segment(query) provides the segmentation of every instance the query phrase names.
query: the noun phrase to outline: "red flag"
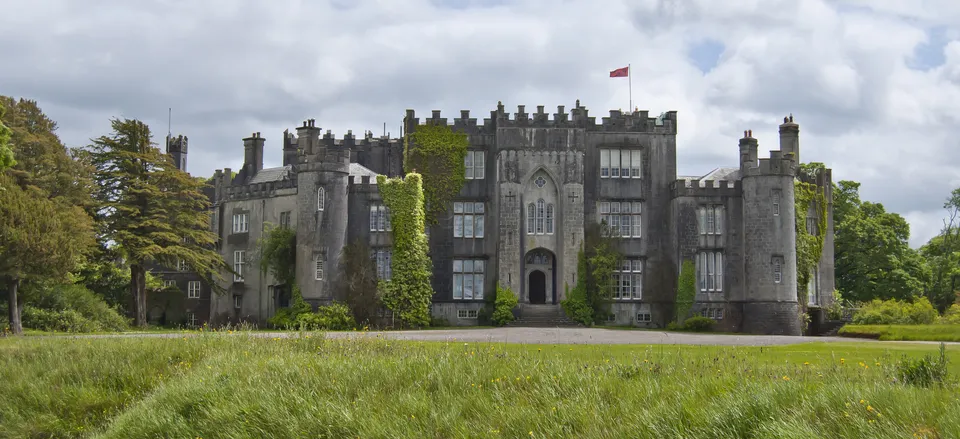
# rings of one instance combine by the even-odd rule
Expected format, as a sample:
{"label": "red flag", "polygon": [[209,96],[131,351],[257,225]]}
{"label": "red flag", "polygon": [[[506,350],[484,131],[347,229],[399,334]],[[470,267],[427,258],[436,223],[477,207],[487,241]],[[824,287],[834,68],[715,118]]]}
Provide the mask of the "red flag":
{"label": "red flag", "polygon": [[619,68],[614,70],[610,72],[610,77],[627,77],[629,72],[629,67],[622,67],[624,68]]}

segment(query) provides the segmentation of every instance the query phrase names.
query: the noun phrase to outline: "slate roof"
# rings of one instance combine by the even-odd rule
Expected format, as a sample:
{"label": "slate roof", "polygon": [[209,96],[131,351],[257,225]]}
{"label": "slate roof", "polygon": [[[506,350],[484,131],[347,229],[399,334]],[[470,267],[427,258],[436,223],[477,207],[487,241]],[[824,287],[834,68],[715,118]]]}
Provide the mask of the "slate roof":
{"label": "slate roof", "polygon": [[361,176],[370,176],[370,184],[376,184],[376,179],[377,173],[357,163],[353,163],[351,162],[349,166],[349,176],[355,177],[355,182],[359,183]]}
{"label": "slate roof", "polygon": [[286,166],[273,168],[265,168],[259,171],[248,183],[249,184],[272,182],[281,181],[286,179],[292,169],[291,164]]}
{"label": "slate roof", "polygon": [[692,180],[699,180],[700,187],[705,187],[705,180],[712,180],[716,182],[722,180],[727,181],[729,185],[734,181],[741,180],[740,168],[726,167],[719,167],[702,176],[678,176],[678,179],[685,180],[687,187],[689,187]]}

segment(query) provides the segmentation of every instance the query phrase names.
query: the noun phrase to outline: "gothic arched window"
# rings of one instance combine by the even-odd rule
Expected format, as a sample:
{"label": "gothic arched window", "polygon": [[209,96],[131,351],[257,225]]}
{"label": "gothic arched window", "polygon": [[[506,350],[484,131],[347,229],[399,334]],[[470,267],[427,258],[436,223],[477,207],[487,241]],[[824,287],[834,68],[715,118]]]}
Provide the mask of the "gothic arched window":
{"label": "gothic arched window", "polygon": [[536,234],[543,234],[544,232],[545,203],[543,199],[539,199],[537,202],[536,213]]}
{"label": "gothic arched window", "polygon": [[317,197],[317,201],[318,211],[322,211],[324,210],[325,198],[325,193],[324,188],[320,187],[319,189],[318,187]]}
{"label": "gothic arched window", "polygon": [[546,234],[554,234],[554,205],[551,203],[546,206]]}
{"label": "gothic arched window", "polygon": [[535,226],[535,205],[531,202],[527,207],[527,234],[534,234]]}

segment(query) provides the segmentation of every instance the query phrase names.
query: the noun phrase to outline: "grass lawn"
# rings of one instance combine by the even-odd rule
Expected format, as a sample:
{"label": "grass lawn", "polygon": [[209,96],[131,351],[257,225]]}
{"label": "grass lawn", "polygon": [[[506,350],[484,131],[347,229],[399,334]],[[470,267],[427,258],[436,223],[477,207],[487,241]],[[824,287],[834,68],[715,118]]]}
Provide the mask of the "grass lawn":
{"label": "grass lawn", "polygon": [[947,341],[960,342],[960,325],[846,325],[839,330],[839,335],[849,337],[870,338],[882,340],[933,341]]}
{"label": "grass lawn", "polygon": [[[954,380],[944,387],[923,389],[892,382],[891,368],[902,355],[914,357],[936,353],[937,345],[865,343],[814,343],[774,347],[558,345],[521,345],[450,342],[397,342],[371,337],[349,340],[324,340],[321,333],[297,338],[256,338],[240,333],[190,337],[81,339],[30,337],[0,339],[0,438],[151,438],[436,437],[647,437],[662,438],[960,437],[960,392]],[[960,347],[947,346],[952,378],[960,374]]]}

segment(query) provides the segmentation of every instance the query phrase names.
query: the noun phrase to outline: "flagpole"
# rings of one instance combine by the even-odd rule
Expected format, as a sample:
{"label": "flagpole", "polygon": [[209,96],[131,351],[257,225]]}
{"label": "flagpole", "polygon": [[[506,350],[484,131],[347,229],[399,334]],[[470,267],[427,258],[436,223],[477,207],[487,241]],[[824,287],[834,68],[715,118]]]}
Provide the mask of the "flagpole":
{"label": "flagpole", "polygon": [[633,113],[633,110],[630,110],[633,108],[632,103],[632,69],[629,63],[628,64],[628,82],[629,96],[629,100],[628,113],[631,114]]}

